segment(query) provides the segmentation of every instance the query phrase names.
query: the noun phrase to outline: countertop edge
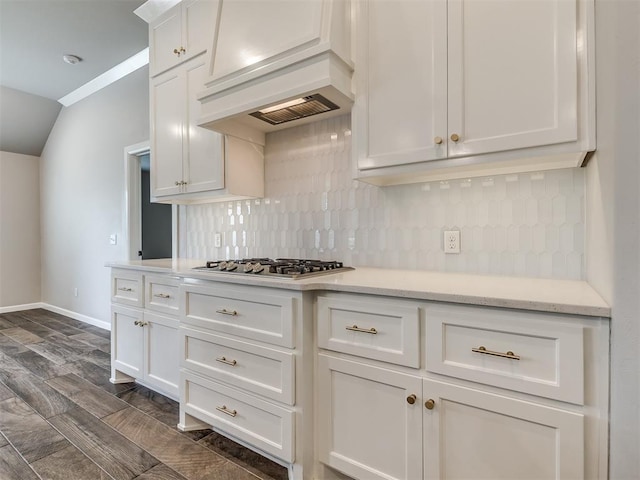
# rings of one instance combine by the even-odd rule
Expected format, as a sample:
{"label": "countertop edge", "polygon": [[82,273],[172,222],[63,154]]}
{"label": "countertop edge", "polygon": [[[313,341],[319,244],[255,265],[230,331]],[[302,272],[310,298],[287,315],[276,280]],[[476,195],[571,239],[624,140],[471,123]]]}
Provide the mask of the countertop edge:
{"label": "countertop edge", "polygon": [[[611,318],[611,309],[587,282],[582,281],[546,280],[550,284],[568,285],[588,294],[590,298],[582,303],[575,301],[550,301],[538,292],[531,293],[531,298],[521,298],[485,291],[481,293],[459,293],[370,285],[366,285],[349,279],[348,273],[322,276],[296,280],[220,273],[200,272],[191,270],[196,266],[203,265],[202,261],[184,259],[174,260],[164,260],[132,261],[128,262],[116,261],[105,263],[106,267],[173,275],[201,280],[283,289],[297,291],[319,291],[359,293],[408,299],[516,309],[593,317]],[[482,284],[487,280],[499,283],[510,284],[514,282],[534,282],[544,285],[545,279],[532,279],[517,277],[496,277],[468,274],[454,274],[434,272],[423,272],[424,277],[442,278],[449,283],[471,278]],[[398,271],[389,269],[362,268],[365,272],[374,274],[393,273]],[[421,272],[411,272],[414,277],[421,278]]]}

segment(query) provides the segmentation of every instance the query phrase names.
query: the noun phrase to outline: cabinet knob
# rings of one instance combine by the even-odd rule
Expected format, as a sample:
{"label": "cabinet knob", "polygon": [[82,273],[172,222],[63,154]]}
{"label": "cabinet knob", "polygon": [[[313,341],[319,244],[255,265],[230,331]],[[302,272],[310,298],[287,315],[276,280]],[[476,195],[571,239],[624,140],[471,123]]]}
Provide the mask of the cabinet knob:
{"label": "cabinet knob", "polygon": [[435,405],[435,401],[432,399],[428,399],[424,404],[426,409],[431,410],[433,409]]}
{"label": "cabinet knob", "polygon": [[180,52],[181,53],[179,49],[177,48],[176,47],[173,51],[173,53],[177,55],[178,56],[180,56]]}
{"label": "cabinet knob", "polygon": [[443,141],[442,137],[436,136],[434,139],[434,143],[437,145],[441,145],[443,142]]}
{"label": "cabinet knob", "polygon": [[178,186],[182,183],[178,181],[175,181],[175,185]]}
{"label": "cabinet knob", "polygon": [[454,142],[458,142],[460,139],[459,135],[455,133],[453,133],[452,135],[451,133],[450,139]]}
{"label": "cabinet knob", "polygon": [[415,394],[412,394],[408,396],[407,399],[406,398],[408,404],[412,405],[415,403],[417,398]]}

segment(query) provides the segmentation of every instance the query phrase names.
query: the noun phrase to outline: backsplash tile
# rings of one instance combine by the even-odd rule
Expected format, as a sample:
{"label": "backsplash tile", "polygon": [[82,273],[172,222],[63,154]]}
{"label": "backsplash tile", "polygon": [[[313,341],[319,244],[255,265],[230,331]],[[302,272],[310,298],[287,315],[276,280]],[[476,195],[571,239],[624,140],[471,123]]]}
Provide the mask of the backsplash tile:
{"label": "backsplash tile", "polygon": [[[262,199],[193,206],[185,208],[187,240],[186,254],[189,258],[212,259],[251,257],[283,257],[340,260],[349,265],[550,278],[584,279],[585,178],[583,168],[396,186],[379,187],[352,180],[350,160],[350,118],[344,116],[269,134],[265,161],[266,197]],[[461,230],[461,254],[445,255],[442,250],[443,230]],[[221,232],[222,247],[213,247],[213,235]]]}

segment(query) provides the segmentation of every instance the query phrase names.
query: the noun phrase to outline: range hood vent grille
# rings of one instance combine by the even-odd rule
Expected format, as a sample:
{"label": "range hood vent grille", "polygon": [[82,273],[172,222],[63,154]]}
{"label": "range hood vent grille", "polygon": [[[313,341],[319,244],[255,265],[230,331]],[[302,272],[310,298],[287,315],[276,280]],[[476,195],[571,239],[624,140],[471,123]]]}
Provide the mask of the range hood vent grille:
{"label": "range hood vent grille", "polygon": [[340,107],[319,94],[313,94],[291,102],[287,102],[281,105],[250,113],[250,115],[266,122],[272,125],[279,125],[291,121],[339,109]]}

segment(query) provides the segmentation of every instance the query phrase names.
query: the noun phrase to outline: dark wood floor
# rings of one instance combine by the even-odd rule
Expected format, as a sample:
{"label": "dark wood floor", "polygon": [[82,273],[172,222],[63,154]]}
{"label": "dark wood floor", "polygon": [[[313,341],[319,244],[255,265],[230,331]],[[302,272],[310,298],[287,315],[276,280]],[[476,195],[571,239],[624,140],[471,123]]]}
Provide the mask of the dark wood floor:
{"label": "dark wood floor", "polygon": [[107,331],[49,311],[39,309],[0,314],[0,480],[58,479],[70,480],[119,479],[173,479],[209,479],[226,480],[287,479],[286,469],[210,430],[182,433],[177,430],[178,406],[176,402],[136,384],[113,385],[109,382],[110,366],[110,335]]}

